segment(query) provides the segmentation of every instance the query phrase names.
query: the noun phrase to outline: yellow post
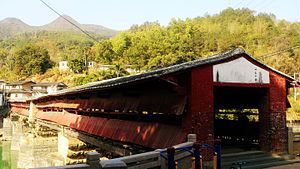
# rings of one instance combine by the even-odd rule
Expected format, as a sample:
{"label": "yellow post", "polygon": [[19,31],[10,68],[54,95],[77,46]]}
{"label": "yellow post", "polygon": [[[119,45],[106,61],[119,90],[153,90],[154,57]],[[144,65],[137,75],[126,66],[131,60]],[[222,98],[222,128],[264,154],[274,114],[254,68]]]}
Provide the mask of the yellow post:
{"label": "yellow post", "polygon": [[195,157],[192,157],[191,160],[192,166],[191,164],[191,169],[195,169]]}
{"label": "yellow post", "polygon": [[203,162],[201,154],[200,157],[200,169],[203,169]]}
{"label": "yellow post", "polygon": [[178,169],[178,163],[179,162],[175,161],[175,169]]}
{"label": "yellow post", "polygon": [[217,152],[215,152],[213,158],[213,169],[217,169]]}

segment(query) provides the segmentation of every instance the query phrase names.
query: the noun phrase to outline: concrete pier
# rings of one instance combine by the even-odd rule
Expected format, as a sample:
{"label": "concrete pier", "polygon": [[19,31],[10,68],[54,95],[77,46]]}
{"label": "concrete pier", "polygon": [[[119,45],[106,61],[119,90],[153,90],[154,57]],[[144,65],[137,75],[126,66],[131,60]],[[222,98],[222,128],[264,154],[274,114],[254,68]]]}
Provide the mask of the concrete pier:
{"label": "concrete pier", "polygon": [[15,119],[8,118],[4,120],[3,126],[2,147],[2,161],[8,161],[11,168],[28,168],[43,167],[52,166],[65,165],[62,156],[60,156],[58,152],[57,141],[57,136],[47,136],[49,137],[38,136],[38,135],[34,128],[31,127],[27,124],[21,123],[23,122]]}
{"label": "concrete pier", "polygon": [[[16,114],[12,114],[10,118],[4,119],[2,133],[3,131],[2,141],[7,140],[6,151],[8,153],[12,151],[17,152],[14,156],[16,161],[15,168],[31,168],[53,166],[57,166],[77,164],[83,164],[87,162],[87,153],[98,153],[102,160],[107,160],[113,157],[113,155],[118,156],[112,152],[110,152],[100,147],[98,147],[82,141],[77,137],[71,137],[76,133],[75,131],[71,132],[70,130],[62,128],[58,128],[52,127],[48,125],[44,125],[35,121],[29,121],[28,117]],[[4,154],[7,158],[8,161],[11,157],[8,154]],[[97,141],[94,143],[98,143]]]}

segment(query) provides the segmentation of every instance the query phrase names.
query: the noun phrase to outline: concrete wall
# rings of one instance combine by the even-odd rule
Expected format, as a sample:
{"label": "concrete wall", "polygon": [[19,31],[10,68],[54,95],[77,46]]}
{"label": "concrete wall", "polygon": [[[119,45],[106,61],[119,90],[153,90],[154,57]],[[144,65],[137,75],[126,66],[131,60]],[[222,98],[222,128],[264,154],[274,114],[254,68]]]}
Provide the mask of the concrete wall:
{"label": "concrete wall", "polygon": [[62,156],[63,158],[64,156],[64,162],[66,165],[66,160],[68,153],[69,142],[68,138],[63,135],[63,133],[59,132],[58,137],[58,151]]}

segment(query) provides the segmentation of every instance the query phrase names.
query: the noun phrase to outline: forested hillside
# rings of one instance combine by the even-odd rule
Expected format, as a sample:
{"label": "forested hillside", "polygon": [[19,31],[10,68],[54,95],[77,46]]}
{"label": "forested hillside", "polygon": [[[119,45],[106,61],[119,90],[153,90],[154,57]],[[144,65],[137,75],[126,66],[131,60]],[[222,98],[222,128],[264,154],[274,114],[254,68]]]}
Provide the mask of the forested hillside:
{"label": "forested hillside", "polygon": [[117,61],[132,65],[141,70],[148,70],[155,69],[204,57],[229,50],[239,47],[243,48],[251,55],[271,66],[290,75],[294,72],[299,72],[300,68],[300,50],[290,50],[287,52],[269,57],[263,57],[263,55],[291,47],[300,45],[300,23],[292,23],[285,21],[278,21],[274,15],[262,14],[255,14],[255,12],[248,9],[240,9],[234,10],[229,8],[216,15],[183,20],[177,19],[173,19],[167,27],[163,27],[156,23],[146,23],[140,26],[134,25],[130,30],[119,33],[116,37],[109,40],[103,40],[94,46],[97,55],[96,60],[100,62],[104,62],[108,63]]}
{"label": "forested hillside", "polygon": [[[120,32],[114,37],[96,42],[78,33],[61,31],[38,31],[21,33],[0,42],[0,65],[3,71],[0,72],[0,78],[10,81],[24,79],[31,79],[37,81],[62,81],[71,86],[82,84],[93,81],[115,77],[127,74],[125,71],[121,74],[115,71],[122,72],[124,65],[130,65],[138,70],[152,70],[212,55],[239,47],[244,48],[248,53],[264,63],[290,75],[296,72],[300,72],[300,49],[291,49],[286,52],[271,56],[265,57],[266,54],[271,53],[300,45],[300,24],[277,20],[275,16],[271,14],[258,14],[251,10],[247,9],[240,9],[234,10],[229,8],[216,15],[208,15],[203,17],[191,18],[185,20],[177,19],[171,20],[168,26],[162,26],[158,23],[145,22],[143,25],[133,25],[129,30]],[[115,66],[110,72],[106,72],[95,70],[86,71],[83,63],[86,56],[88,60],[92,60],[102,64],[115,64]],[[46,71],[38,72],[29,70],[34,68],[35,63],[29,62],[27,58],[35,58],[29,55],[34,55],[50,59],[47,66],[43,63],[35,64],[45,66],[47,68],[39,68]],[[68,60],[76,71],[70,72],[61,72],[57,70],[57,63],[62,60]],[[17,60],[20,56],[28,62],[22,62],[22,66],[17,67]],[[36,52],[25,52],[30,49]]]}

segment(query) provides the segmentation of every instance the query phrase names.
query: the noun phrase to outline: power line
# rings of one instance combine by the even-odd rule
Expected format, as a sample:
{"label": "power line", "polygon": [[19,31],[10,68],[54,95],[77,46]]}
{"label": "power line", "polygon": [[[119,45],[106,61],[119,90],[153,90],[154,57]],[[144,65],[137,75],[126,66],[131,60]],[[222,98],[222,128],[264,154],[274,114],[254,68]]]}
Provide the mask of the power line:
{"label": "power line", "polygon": [[287,48],[277,51],[274,52],[269,54],[259,56],[258,58],[265,58],[270,57],[276,55],[278,55],[282,53],[286,52],[290,50],[294,50],[295,49],[300,48],[300,45],[296,46]]}
{"label": "power line", "polygon": [[241,4],[242,6],[240,7],[243,7],[242,3],[246,1],[247,0],[241,0],[241,1],[237,3],[237,4],[232,7],[235,8],[236,8],[240,6]]}
{"label": "power line", "polygon": [[[262,10],[263,9],[268,7],[276,1],[277,0],[270,0],[269,2],[257,10],[258,11]],[[265,2],[267,2],[266,0]]]}
{"label": "power line", "polygon": [[42,0],[40,0],[41,2],[51,10],[61,17],[68,22],[74,26],[78,29],[83,33],[93,40],[97,42],[98,42],[98,40],[90,35],[90,34],[78,26],[79,25],[74,24],[74,23],[63,16],[50,6]]}
{"label": "power line", "polygon": [[259,6],[263,5],[268,1],[266,0],[262,0],[258,2],[253,8],[254,9],[258,8]]}
{"label": "power line", "polygon": [[252,0],[248,3],[247,3],[245,7],[249,8],[250,4],[251,4],[256,0]]}

